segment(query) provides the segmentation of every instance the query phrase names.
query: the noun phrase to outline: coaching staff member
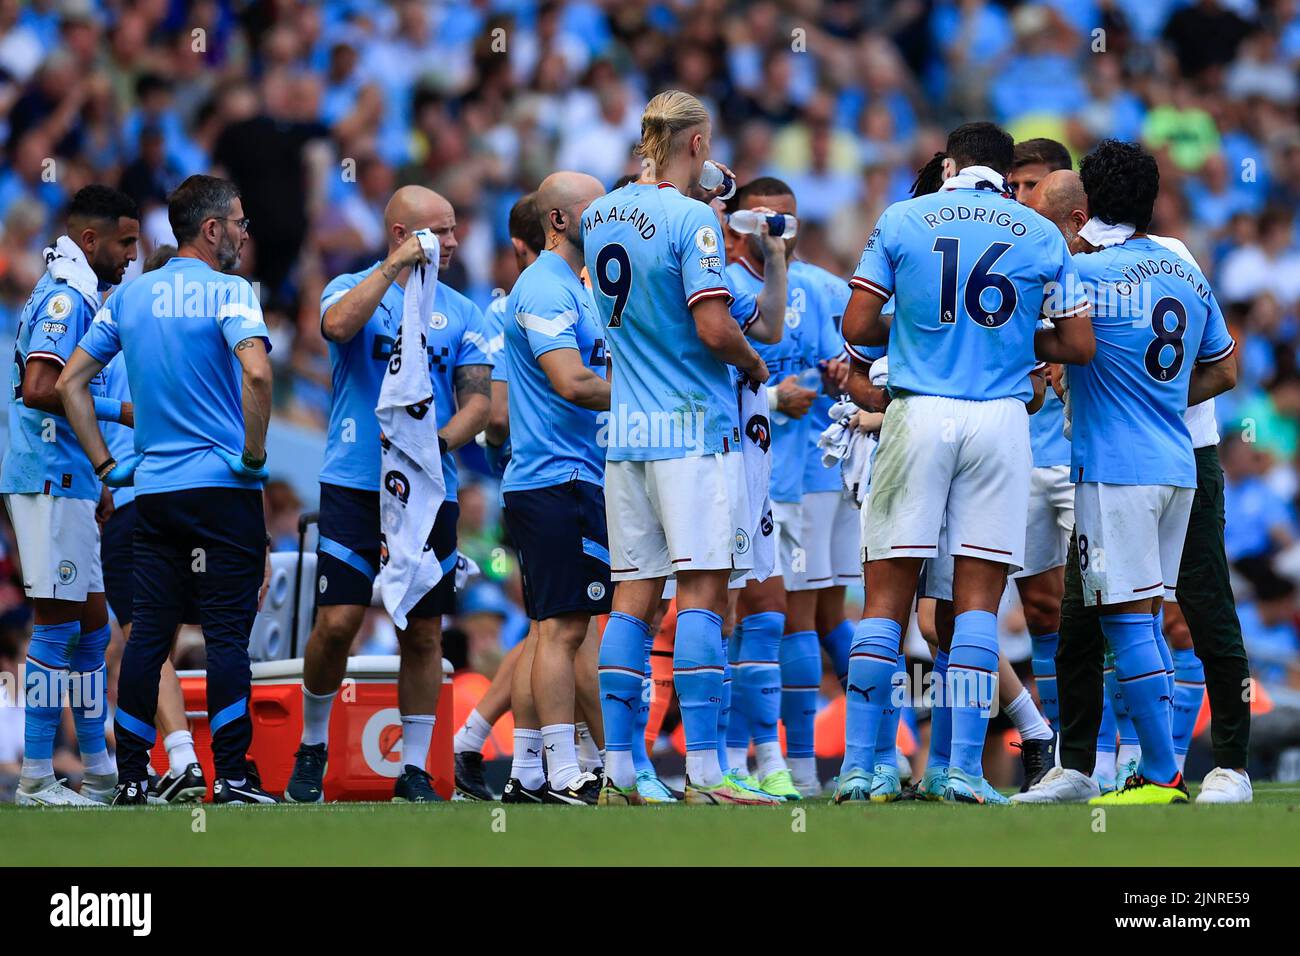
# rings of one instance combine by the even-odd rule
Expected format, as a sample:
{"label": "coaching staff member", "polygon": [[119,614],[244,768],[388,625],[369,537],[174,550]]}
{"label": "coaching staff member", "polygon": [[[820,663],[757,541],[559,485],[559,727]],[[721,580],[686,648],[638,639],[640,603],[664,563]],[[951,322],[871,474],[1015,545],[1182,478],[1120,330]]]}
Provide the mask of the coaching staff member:
{"label": "coaching staff member", "polygon": [[[119,789],[115,804],[142,804],[146,800],[148,748],[153,745],[159,676],[189,596],[196,598],[207,649],[208,703],[216,769],[213,800],[219,803],[274,803],[247,766],[246,753],[251,742],[249,641],[263,575],[266,537],[261,494],[272,383],[268,335],[253,287],[233,274],[248,230],[238,189],[229,181],[198,174],[185,180],[169,198],[169,220],[179,244],[176,256],[159,269],[125,285],[108,298],[56,385],[77,435],[98,476],[110,485],[124,483],[134,464],[136,499],[134,627],[121,661],[116,725]],[[88,383],[119,352],[123,353],[130,390],[136,400],[135,463],[114,461],[96,425]]]}

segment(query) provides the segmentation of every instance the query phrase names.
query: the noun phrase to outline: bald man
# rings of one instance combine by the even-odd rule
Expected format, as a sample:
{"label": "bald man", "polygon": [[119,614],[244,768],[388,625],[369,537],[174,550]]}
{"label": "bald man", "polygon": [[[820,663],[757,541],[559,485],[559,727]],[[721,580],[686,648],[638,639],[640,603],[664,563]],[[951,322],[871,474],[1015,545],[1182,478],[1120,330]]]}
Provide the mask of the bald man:
{"label": "bald man", "polygon": [[1079,174],[1071,169],[1063,169],[1052,172],[1045,176],[1029,194],[1028,205],[1055,224],[1062,233],[1072,253],[1093,251],[1094,247],[1079,236],[1079,232],[1088,220],[1088,203]]}
{"label": "bald man", "polygon": [[[579,277],[584,265],[581,216],[591,201],[605,193],[600,181],[581,173],[559,172],[544,179],[534,201],[545,231],[545,249],[517,280],[506,306],[504,327],[512,453],[502,484],[506,525],[521,557],[526,609],[535,626],[517,666],[512,697],[516,726],[515,759],[502,802],[539,802],[590,805],[598,801],[601,781],[579,767],[575,747],[575,664],[594,615],[609,613],[612,593],[604,499],[604,450],[598,441],[599,413],[610,408],[604,336],[591,294]],[[583,655],[585,689],[595,688],[595,653]],[[545,775],[541,757],[544,748],[547,760]]]}
{"label": "bald man", "polygon": [[[406,186],[394,193],[385,210],[388,257],[360,272],[338,276],[322,291],[321,330],[328,342],[332,366],[333,393],[320,495],[317,619],[305,653],[303,695],[304,719],[302,742],[285,796],[291,802],[322,802],[330,710],[345,673],[349,649],[361,626],[381,561],[379,500],[381,439],[375,411],[385,370],[401,324],[405,283],[412,267],[425,261],[417,230],[430,229],[439,240],[439,270],[445,270],[457,245],[454,210],[445,198],[421,186]],[[439,561],[455,558],[458,513],[456,460],[451,453],[483,431],[489,418],[491,360],[487,354],[487,328],[480,310],[461,294],[439,281],[426,342],[440,439],[446,494],[429,540]],[[427,803],[438,799],[425,768],[441,684],[441,616],[454,610],[454,574],[448,574],[410,611],[407,630],[398,632],[400,659],[398,691],[402,728],[401,770],[393,799]]]}

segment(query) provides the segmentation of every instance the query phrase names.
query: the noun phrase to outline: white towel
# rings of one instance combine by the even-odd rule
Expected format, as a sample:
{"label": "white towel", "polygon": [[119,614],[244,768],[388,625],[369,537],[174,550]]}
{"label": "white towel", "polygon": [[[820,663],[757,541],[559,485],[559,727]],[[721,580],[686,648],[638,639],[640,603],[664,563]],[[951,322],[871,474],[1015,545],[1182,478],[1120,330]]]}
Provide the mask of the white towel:
{"label": "white towel", "polygon": [[446,493],[438,436],[437,418],[427,360],[427,330],[431,323],[438,276],[438,240],[429,230],[418,231],[429,264],[413,267],[405,288],[401,327],[385,372],[376,413],[381,429],[380,515],[381,519],[381,564],[379,582],[384,605],[398,628],[406,628],[408,611],[435,586],[457,558],[453,553],[445,570],[427,543]]}
{"label": "white towel", "polygon": [[1093,216],[1079,231],[1079,236],[1091,244],[1104,249],[1124,242],[1136,232],[1135,225],[1127,223],[1109,224]]}
{"label": "white towel", "polygon": [[1004,177],[989,167],[980,165],[973,165],[962,169],[955,175],[945,180],[941,187],[941,191],[949,191],[962,188],[986,188],[1005,195],[1008,192]]}
{"label": "white towel", "polygon": [[843,460],[847,454],[853,429],[848,425],[858,409],[854,403],[843,398],[832,406],[829,412],[830,424],[817,439],[817,445],[822,451],[822,463],[824,467],[831,467]]}
{"label": "white towel", "polygon": [[59,236],[54,246],[45,248],[44,253],[47,271],[52,278],[63,281],[72,288],[82,294],[93,311],[98,311],[100,305],[99,280],[86,259],[83,252],[69,236]]}
{"label": "white towel", "polygon": [[762,581],[769,577],[775,568],[776,558],[775,528],[770,501],[771,461],[771,430],[766,392],[764,388],[742,373],[738,377],[738,404],[742,435],[742,451],[749,505],[754,580]]}

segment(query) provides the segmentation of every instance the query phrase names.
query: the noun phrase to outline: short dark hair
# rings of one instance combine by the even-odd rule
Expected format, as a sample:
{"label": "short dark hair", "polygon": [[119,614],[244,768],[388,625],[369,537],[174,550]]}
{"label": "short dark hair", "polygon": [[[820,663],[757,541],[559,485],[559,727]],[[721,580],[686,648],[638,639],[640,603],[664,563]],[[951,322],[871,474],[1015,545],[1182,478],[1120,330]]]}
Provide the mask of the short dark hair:
{"label": "short dark hair", "polygon": [[1155,158],[1135,143],[1126,143],[1111,139],[1103,141],[1081,161],[1079,172],[1092,215],[1109,224],[1130,223],[1140,232],[1144,232],[1150,223],[1159,186],[1159,170]]}
{"label": "short dark hair", "polygon": [[203,174],[195,174],[183,181],[168,197],[168,219],[178,243],[183,244],[193,240],[198,234],[200,225],[209,218],[219,218],[227,215],[234,200],[241,196],[239,188],[231,181]]}
{"label": "short dark hair", "polygon": [[942,170],[943,162],[947,157],[944,152],[936,152],[925,165],[918,169],[916,178],[911,187],[911,194],[913,198],[938,192],[942,186],[943,180]]}
{"label": "short dark hair", "polygon": [[536,204],[536,192],[525,195],[515,202],[510,211],[508,223],[508,231],[511,238],[520,239],[534,254],[539,254],[545,248],[545,233],[540,213]]}
{"label": "short dark hair", "polygon": [[145,260],[141,271],[147,273],[156,270],[171,260],[177,253],[177,247],[168,243],[157,247]]}
{"label": "short dark hair", "polygon": [[945,152],[954,162],[958,169],[973,165],[985,165],[1003,176],[1010,170],[1013,159],[1014,145],[1013,138],[998,126],[990,122],[983,121],[963,124],[949,134]]}
{"label": "short dark hair", "polygon": [[1060,142],[1047,138],[1034,138],[1016,143],[1013,150],[1013,157],[1010,169],[1014,170],[1027,165],[1040,164],[1047,166],[1049,172],[1073,169],[1073,162],[1069,150]]}
{"label": "short dark hair", "polygon": [[75,218],[106,221],[116,224],[119,218],[140,219],[138,206],[134,199],[117,189],[102,184],[92,184],[82,188],[73,197],[66,210],[66,219],[70,221]]}
{"label": "short dark hair", "polygon": [[726,208],[730,212],[740,208],[742,201],[751,196],[794,196],[793,190],[786,182],[778,178],[770,176],[760,176],[739,187],[734,195],[726,204]]}

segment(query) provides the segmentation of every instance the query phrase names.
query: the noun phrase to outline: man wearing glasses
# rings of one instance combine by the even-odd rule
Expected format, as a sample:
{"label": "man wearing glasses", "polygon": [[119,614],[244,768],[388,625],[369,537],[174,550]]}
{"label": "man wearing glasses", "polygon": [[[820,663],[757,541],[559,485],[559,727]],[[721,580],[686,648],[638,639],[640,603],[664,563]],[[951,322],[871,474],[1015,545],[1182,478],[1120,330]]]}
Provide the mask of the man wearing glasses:
{"label": "man wearing glasses", "polygon": [[[248,229],[237,186],[225,180],[199,174],[184,181],[169,198],[169,220],[179,245],[174,259],[120,288],[108,298],[68,362],[56,387],[96,476],[111,486],[135,481],[136,507],[133,630],[122,657],[115,722],[119,784],[115,805],[146,803],[148,750],[154,743],[159,676],[190,594],[197,600],[207,649],[208,703],[216,768],[213,801],[219,803],[274,803],[245,761],[251,740],[248,641],[257,607],[267,545],[261,489],[267,475],[265,441],[271,401],[270,346],[257,295],[249,282],[234,274]],[[135,399],[135,457],[118,463],[110,454],[97,426],[88,384],[117,353],[122,352],[130,390]]]}

